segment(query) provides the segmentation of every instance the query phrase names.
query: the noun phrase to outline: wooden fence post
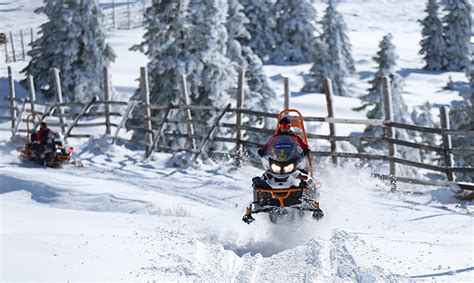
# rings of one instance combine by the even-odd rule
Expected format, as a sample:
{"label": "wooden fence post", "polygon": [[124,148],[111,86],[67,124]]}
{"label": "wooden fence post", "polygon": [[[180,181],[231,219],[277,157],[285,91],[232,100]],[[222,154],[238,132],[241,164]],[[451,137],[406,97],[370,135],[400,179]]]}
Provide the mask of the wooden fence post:
{"label": "wooden fence post", "polygon": [[[186,108],[185,110],[187,121],[188,133],[191,137],[190,139],[191,141],[192,149],[195,150],[197,149],[196,141],[194,137],[193,137],[195,133],[194,131],[194,127],[192,123],[192,113],[190,108]],[[186,78],[185,76],[180,74],[179,77],[180,84],[181,96],[183,103],[186,107],[190,105],[190,101],[187,84]]]}
{"label": "wooden fence post", "polygon": [[64,114],[64,109],[60,106],[63,102],[63,98],[61,84],[59,73],[59,70],[55,68],[51,68],[51,73],[53,77],[55,93],[56,105],[57,105],[56,109],[56,113],[59,117],[60,126],[61,128],[61,132],[64,137],[64,141],[66,144],[67,139],[67,138],[68,137],[64,136],[66,131],[65,127]]}
{"label": "wooden fence post", "polygon": [[9,88],[10,96],[10,112],[11,120],[12,138],[13,138],[15,130],[16,124],[17,111],[16,107],[16,97],[14,81],[12,73],[12,70],[10,66],[7,67],[8,73]]}
{"label": "wooden fence post", "polygon": [[140,67],[140,76],[141,78],[140,83],[140,87],[142,94],[142,98],[144,110],[144,120],[145,132],[144,137],[146,146],[145,151],[148,152],[151,147],[152,139],[151,133],[152,129],[151,116],[149,90],[148,77],[147,67]]}
{"label": "wooden fence post", "polygon": [[22,49],[22,57],[24,61],[26,59],[26,55],[24,43],[23,31],[21,29],[20,32],[21,45]]}
{"label": "wooden fence post", "polygon": [[13,57],[13,61],[16,62],[16,57],[14,45],[12,33],[10,30],[10,37],[12,52]]}
{"label": "wooden fence post", "polygon": [[[334,116],[333,101],[333,93],[332,80],[328,78],[324,78],[324,90],[326,98],[328,117],[329,118],[333,118]],[[331,152],[333,155],[336,151],[337,149],[336,140],[335,142],[334,138],[336,135],[335,124],[331,122],[329,122],[329,134],[330,140]],[[337,164],[337,158],[334,154],[332,157],[332,162],[333,164]]]}
{"label": "wooden fence post", "polygon": [[105,102],[104,107],[106,126],[106,135],[110,135],[111,134],[110,113],[110,107],[111,95],[110,90],[111,92],[109,77],[109,71],[108,67],[104,67],[103,69],[104,83],[104,98]]}
{"label": "wooden fence post", "polygon": [[34,113],[35,111],[36,94],[35,89],[33,76],[29,75],[27,76],[28,92],[29,90],[30,106],[31,113]]}
{"label": "wooden fence post", "polygon": [[[384,114],[385,122],[389,123],[393,121],[392,94],[391,96],[391,82],[389,76],[385,76],[382,78],[383,84],[383,96]],[[388,144],[390,163],[391,188],[392,190],[396,190],[396,171],[395,162],[392,160],[395,156],[396,150],[396,145],[392,141],[388,140]],[[395,132],[391,125],[385,125],[385,133],[388,139],[395,139]]]}
{"label": "wooden fence post", "polygon": [[[444,130],[448,130],[450,129],[450,125],[449,108],[446,106],[442,106],[444,107],[440,107],[440,124],[443,131],[442,135],[443,141],[444,154],[445,164],[445,168],[448,167],[452,167],[454,164],[454,158],[452,152],[451,154],[452,145],[452,141],[451,136],[449,133],[445,133]],[[455,176],[453,172],[446,170],[446,175],[448,180],[454,182],[455,180]]]}
{"label": "wooden fence post", "polygon": [[238,77],[237,99],[236,112],[237,110],[236,117],[236,140],[237,166],[241,165],[240,164],[240,160],[242,152],[242,145],[241,141],[242,137],[242,133],[241,129],[242,123],[242,112],[241,112],[244,100],[244,91],[245,73],[245,69],[241,68],[239,68]]}
{"label": "wooden fence post", "polygon": [[7,39],[4,43],[5,57],[5,63],[9,63],[8,48],[8,42]]}
{"label": "wooden fence post", "polygon": [[288,77],[284,77],[284,109],[289,109],[290,105],[290,94],[289,83],[289,79]]}
{"label": "wooden fence post", "polygon": [[115,0],[112,0],[112,19],[113,29],[116,29],[116,19],[115,4]]}

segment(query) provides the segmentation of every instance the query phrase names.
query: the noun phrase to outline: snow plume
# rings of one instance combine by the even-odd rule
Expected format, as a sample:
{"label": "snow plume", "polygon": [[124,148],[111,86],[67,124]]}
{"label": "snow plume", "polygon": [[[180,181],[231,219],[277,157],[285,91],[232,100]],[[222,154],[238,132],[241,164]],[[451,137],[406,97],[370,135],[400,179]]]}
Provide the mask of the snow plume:
{"label": "snow plume", "polygon": [[66,1],[44,0],[45,5],[34,11],[38,13],[45,13],[49,20],[41,26],[40,37],[32,43],[32,50],[27,53],[33,58],[22,72],[33,76],[37,87],[47,96],[53,96],[53,83],[50,68],[60,69],[61,85],[66,101],[88,101],[91,97],[102,94],[103,68],[109,65],[115,58],[114,52],[106,42],[106,32],[104,26],[104,17],[99,8],[96,0],[76,0]]}
{"label": "snow plume", "polygon": [[[238,209],[230,209],[226,215],[219,215],[213,218],[213,224],[206,228],[211,237],[211,241],[217,241],[225,247],[234,251],[241,256],[246,253],[254,255],[258,253],[265,257],[306,244],[312,239],[330,239],[334,229],[365,229],[371,226],[375,210],[376,196],[377,192],[389,191],[388,186],[381,181],[372,177],[370,167],[357,167],[353,164],[347,164],[344,168],[340,167],[317,168],[317,175],[323,185],[321,189],[321,208],[327,213],[321,221],[317,222],[311,218],[311,214],[307,213],[301,218],[294,221],[284,219],[276,225],[271,223],[267,213],[255,214],[256,222],[244,227],[240,221],[244,203]],[[229,221],[229,219],[238,219],[235,221]]]}

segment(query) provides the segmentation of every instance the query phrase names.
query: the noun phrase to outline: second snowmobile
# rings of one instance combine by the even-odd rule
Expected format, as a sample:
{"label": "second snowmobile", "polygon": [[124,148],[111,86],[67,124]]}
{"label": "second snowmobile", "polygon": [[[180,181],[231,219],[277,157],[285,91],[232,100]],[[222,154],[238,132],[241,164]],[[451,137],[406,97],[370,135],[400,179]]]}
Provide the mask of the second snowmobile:
{"label": "second snowmobile", "polygon": [[[51,168],[57,167],[63,164],[70,163],[72,162],[72,156],[73,148],[63,144],[62,139],[58,134],[54,133],[51,140],[48,144],[42,144],[38,137],[36,130],[37,125],[42,124],[42,121],[35,112],[26,118],[27,125],[27,134],[24,147],[16,148],[21,153],[20,158],[23,161],[33,161]],[[30,129],[30,121],[34,125]]]}

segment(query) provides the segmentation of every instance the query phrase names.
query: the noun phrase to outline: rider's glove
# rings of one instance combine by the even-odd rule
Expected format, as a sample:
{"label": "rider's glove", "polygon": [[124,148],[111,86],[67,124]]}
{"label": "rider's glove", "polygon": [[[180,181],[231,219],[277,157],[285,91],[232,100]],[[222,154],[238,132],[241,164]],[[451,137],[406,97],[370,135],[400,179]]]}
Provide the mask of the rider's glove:
{"label": "rider's glove", "polygon": [[253,222],[254,221],[256,220],[252,217],[252,215],[251,214],[247,214],[243,216],[242,221],[247,224],[249,224]]}
{"label": "rider's glove", "polygon": [[263,149],[259,149],[257,152],[260,157],[263,157],[264,156],[264,152]]}
{"label": "rider's glove", "polygon": [[305,180],[301,180],[300,183],[300,188],[307,188],[308,184],[309,183]]}

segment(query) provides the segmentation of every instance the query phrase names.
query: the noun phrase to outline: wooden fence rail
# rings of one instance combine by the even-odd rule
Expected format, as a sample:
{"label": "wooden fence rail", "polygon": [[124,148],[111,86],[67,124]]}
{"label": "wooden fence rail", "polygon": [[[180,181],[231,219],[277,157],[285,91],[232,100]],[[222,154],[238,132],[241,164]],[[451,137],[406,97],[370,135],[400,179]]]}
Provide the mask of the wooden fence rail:
{"label": "wooden fence rail", "polygon": [[[0,120],[11,121],[11,127],[0,131],[11,131],[13,136],[26,132],[19,126],[26,121],[24,113],[37,112],[43,120],[49,117],[57,119],[48,124],[60,128],[66,138],[88,138],[90,134],[72,133],[77,128],[104,127],[104,134],[111,136],[113,144],[120,139],[120,131],[125,128],[144,133],[145,140],[133,143],[145,146],[146,157],[156,150],[168,152],[185,151],[192,153],[196,159],[205,152],[206,147],[210,141],[214,143],[226,143],[226,148],[232,148],[239,158],[244,149],[259,148],[263,146],[262,142],[251,141],[248,137],[256,133],[272,136],[274,130],[244,123],[246,115],[261,118],[277,118],[279,114],[249,109],[245,109],[244,88],[245,69],[239,72],[239,82],[235,107],[230,104],[223,109],[215,106],[191,105],[185,77],[179,76],[181,96],[180,103],[176,105],[151,104],[149,98],[148,73],[145,67],[140,68],[140,87],[142,95],[142,101],[115,101],[111,95],[108,69],[104,69],[104,96],[95,97],[86,103],[63,101],[59,70],[52,69],[51,74],[54,82],[55,102],[37,102],[33,77],[27,77],[29,95],[27,99],[16,97],[12,73],[9,67],[9,96],[0,96],[0,100],[8,101],[10,105],[0,105],[0,109],[9,109],[8,115],[0,115]],[[474,174],[474,167],[457,167],[452,159],[454,155],[474,155],[474,148],[454,148],[451,139],[474,137],[474,131],[454,130],[449,127],[449,109],[440,107],[441,127],[437,128],[393,122],[390,81],[386,76],[383,80],[384,86],[384,119],[352,119],[335,117],[331,81],[326,78],[324,85],[327,110],[327,117],[306,116],[302,119],[306,122],[328,123],[329,134],[306,133],[309,139],[326,140],[329,145],[328,150],[312,150],[313,154],[318,157],[328,157],[334,163],[349,159],[384,162],[389,164],[389,174],[373,174],[390,181],[395,190],[397,182],[427,185],[449,184],[456,181],[454,173]],[[386,145],[387,154],[341,152],[337,142],[379,141]],[[403,146],[438,154],[443,161],[443,165],[426,164],[418,161],[408,160],[397,156],[397,146]],[[442,139],[441,145],[421,144],[396,138],[394,134],[395,128],[439,135]],[[409,178],[398,176],[396,164],[442,173],[446,176],[447,181],[437,181]],[[384,128],[386,132],[381,136],[362,135],[338,136],[336,130],[338,124],[370,125]],[[169,139],[187,139],[186,147],[173,148],[166,145]],[[216,117],[214,121],[195,119],[200,111],[211,113]],[[288,80],[285,78],[285,107],[290,107],[290,93]],[[167,125],[176,125],[171,128],[187,129],[185,132],[173,131],[168,130]],[[217,129],[236,134],[223,136],[215,133]],[[459,183],[464,188],[474,190],[474,184]],[[132,116],[137,111],[144,114],[142,118]],[[160,111],[160,116],[151,116],[152,111]],[[95,118],[105,118],[104,121],[90,120]],[[215,154],[226,154],[216,150]],[[200,131],[196,132],[195,127],[199,127]]]}

